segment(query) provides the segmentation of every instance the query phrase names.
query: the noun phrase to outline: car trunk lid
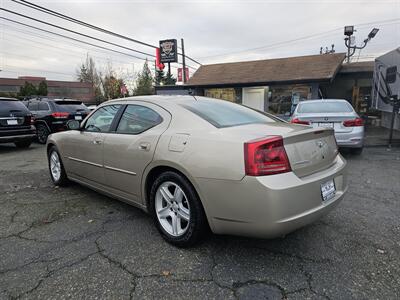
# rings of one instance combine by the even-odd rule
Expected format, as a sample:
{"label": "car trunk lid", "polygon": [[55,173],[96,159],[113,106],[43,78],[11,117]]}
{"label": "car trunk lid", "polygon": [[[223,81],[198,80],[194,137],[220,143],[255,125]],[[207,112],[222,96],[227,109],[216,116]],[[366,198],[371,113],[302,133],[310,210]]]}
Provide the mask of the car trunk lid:
{"label": "car trunk lid", "polygon": [[290,134],[283,137],[285,147],[291,166],[293,172],[300,177],[306,176],[330,167],[334,162],[338,153],[336,141],[334,136],[334,132],[332,129],[322,128],[314,129],[316,128],[310,128],[302,131]]}
{"label": "car trunk lid", "polygon": [[309,175],[330,167],[333,163],[338,153],[337,147],[333,129],[320,128],[316,129],[309,126],[296,125],[282,122],[275,123],[261,124],[251,124],[226,128],[221,129],[224,135],[230,135],[230,139],[234,139],[246,142],[262,138],[267,138],[271,136],[282,136],[284,145],[292,170],[297,176],[301,177]]}
{"label": "car trunk lid", "polygon": [[328,128],[332,128],[338,133],[352,132],[352,127],[347,127],[343,126],[343,121],[348,120],[355,119],[357,116],[352,112],[344,112],[339,114],[337,113],[324,113],[323,115],[319,114],[309,113],[303,113],[297,117],[302,121],[308,121],[313,128],[322,127]]}
{"label": "car trunk lid", "polygon": [[7,100],[0,100],[0,129],[17,129],[30,128],[31,124],[31,114],[21,102],[14,100],[5,101]]}
{"label": "car trunk lid", "polygon": [[62,112],[68,113],[68,119],[72,120],[73,119],[80,121],[81,121],[87,116],[90,111],[87,108],[81,101],[71,100],[60,100],[55,102],[57,106],[57,111]]}

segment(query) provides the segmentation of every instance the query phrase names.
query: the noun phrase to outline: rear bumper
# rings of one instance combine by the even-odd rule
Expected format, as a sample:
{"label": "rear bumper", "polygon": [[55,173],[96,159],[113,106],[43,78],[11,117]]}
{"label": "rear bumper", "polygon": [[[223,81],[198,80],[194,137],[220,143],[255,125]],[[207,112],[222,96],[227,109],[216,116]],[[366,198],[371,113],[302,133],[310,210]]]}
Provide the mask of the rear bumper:
{"label": "rear bumper", "polygon": [[[246,176],[240,181],[228,181],[205,179],[198,179],[202,199],[211,228],[214,233],[248,236],[260,238],[272,238],[284,235],[315,221],[333,209],[343,198],[347,189],[346,162],[339,154],[334,165],[323,171],[304,177],[300,178],[291,172],[277,175],[257,177]],[[337,190],[334,198],[322,202],[321,189],[321,184],[333,179]]]}
{"label": "rear bumper", "polygon": [[365,127],[362,126],[358,127],[353,127],[352,131],[348,133],[344,133],[336,132],[335,130],[335,136],[337,143],[339,147],[344,147],[359,148],[363,147],[364,141],[364,128]]}
{"label": "rear bumper", "polygon": [[0,132],[0,143],[6,143],[32,139],[36,137],[36,131],[34,126],[30,126],[32,127],[29,129],[20,129],[8,130],[4,130]]}

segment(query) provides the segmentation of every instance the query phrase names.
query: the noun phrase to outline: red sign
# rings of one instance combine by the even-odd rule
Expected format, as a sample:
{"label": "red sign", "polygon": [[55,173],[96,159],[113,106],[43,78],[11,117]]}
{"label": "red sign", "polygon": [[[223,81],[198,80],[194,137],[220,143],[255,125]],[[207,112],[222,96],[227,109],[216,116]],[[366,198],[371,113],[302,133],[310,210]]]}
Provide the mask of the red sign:
{"label": "red sign", "polygon": [[160,48],[156,48],[156,66],[159,70],[163,70],[165,66],[162,62],[161,64],[160,52]]}
{"label": "red sign", "polygon": [[[178,68],[177,80],[178,82],[182,82],[183,76],[183,68]],[[185,71],[186,69],[186,78],[185,82],[187,82],[189,79],[189,70],[186,66]]]}

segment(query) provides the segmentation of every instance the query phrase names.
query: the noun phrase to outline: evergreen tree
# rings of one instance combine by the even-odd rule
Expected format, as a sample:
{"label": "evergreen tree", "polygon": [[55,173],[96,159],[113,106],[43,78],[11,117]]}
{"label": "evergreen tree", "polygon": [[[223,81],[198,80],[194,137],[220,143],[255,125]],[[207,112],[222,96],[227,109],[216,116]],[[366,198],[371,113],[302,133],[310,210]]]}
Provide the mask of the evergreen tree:
{"label": "evergreen tree", "polygon": [[26,81],[25,82],[24,86],[20,87],[19,97],[20,96],[28,96],[37,95],[37,91],[35,86],[33,84]]}
{"label": "evergreen tree", "polygon": [[136,82],[136,86],[134,92],[135,95],[150,95],[154,94],[153,83],[153,77],[149,68],[147,60],[145,62],[142,70],[138,75]]}
{"label": "evergreen tree", "polygon": [[158,69],[156,70],[155,79],[155,84],[158,85],[164,84],[165,76],[165,74],[163,70]]}
{"label": "evergreen tree", "polygon": [[39,84],[39,85],[37,89],[37,95],[43,96],[47,96],[48,94],[48,87],[46,82],[45,81],[41,81]]}
{"label": "evergreen tree", "polygon": [[164,80],[164,85],[175,85],[176,83],[176,78],[174,78],[172,74],[169,74],[167,73]]}

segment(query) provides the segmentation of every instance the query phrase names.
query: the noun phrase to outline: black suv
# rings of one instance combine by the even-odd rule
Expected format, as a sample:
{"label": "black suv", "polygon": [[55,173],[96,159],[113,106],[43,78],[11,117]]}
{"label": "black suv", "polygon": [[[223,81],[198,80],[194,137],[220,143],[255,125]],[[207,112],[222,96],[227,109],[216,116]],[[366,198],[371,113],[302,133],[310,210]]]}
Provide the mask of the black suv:
{"label": "black suv", "polygon": [[20,148],[25,148],[29,147],[33,140],[36,135],[36,131],[33,125],[33,120],[31,112],[26,108],[22,102],[16,99],[10,98],[4,98],[0,97],[0,143],[15,143],[16,146]]}
{"label": "black suv", "polygon": [[42,99],[34,98],[36,99],[31,99],[24,102],[35,118],[35,124],[37,131],[37,138],[39,143],[45,144],[48,136],[52,133],[63,131],[68,129],[66,125],[69,120],[76,120],[81,121],[91,112],[81,101],[68,99]]}

